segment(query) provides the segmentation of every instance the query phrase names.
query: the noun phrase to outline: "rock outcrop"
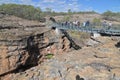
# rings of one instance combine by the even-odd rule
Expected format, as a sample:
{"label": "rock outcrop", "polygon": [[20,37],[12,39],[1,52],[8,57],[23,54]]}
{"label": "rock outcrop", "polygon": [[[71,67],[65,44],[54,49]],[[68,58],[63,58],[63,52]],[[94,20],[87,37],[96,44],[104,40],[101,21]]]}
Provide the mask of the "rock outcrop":
{"label": "rock outcrop", "polygon": [[[3,80],[12,80],[12,77],[10,77],[11,74],[18,73],[22,71],[24,71],[32,67],[37,66],[37,65],[42,63],[46,58],[45,56],[48,54],[59,54],[70,50],[71,46],[72,48],[71,44],[73,44],[64,33],[59,34],[61,35],[56,35],[56,34],[54,29],[46,28],[44,24],[42,23],[40,24],[39,22],[31,21],[24,20],[13,16],[8,17],[4,16],[0,21],[0,58],[0,79]],[[28,24],[29,23],[31,24]]]}
{"label": "rock outcrop", "polygon": [[120,53],[119,49],[115,47],[116,42],[112,40],[108,37],[102,37],[98,39],[103,41],[101,45],[100,43],[99,46],[94,46],[84,47],[81,49],[76,51],[72,51],[68,53],[64,54],[56,54],[52,59],[48,59],[41,64],[35,67],[30,68],[30,69],[23,72],[17,73],[18,74],[13,74],[10,76],[14,76],[13,80],[49,80],[47,79],[52,80],[119,80],[120,78],[120,63],[119,59],[120,57]]}
{"label": "rock outcrop", "polygon": [[120,56],[120,47],[119,40],[111,38],[112,37],[101,37],[93,38],[85,40],[85,44],[82,48],[77,45],[65,30],[60,30],[60,34],[56,34],[56,32],[54,29],[48,28],[45,27],[44,23],[40,23],[36,21],[31,21],[23,20],[23,19],[12,16],[5,16],[3,14],[0,20],[0,80],[120,80],[120,60],[119,62]]}

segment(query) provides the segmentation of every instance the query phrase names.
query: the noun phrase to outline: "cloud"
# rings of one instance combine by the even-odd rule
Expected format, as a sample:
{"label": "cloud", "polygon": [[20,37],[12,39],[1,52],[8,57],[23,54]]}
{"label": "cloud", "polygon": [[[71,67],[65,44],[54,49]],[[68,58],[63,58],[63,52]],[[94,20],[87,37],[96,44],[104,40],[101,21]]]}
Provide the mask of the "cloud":
{"label": "cloud", "polygon": [[48,3],[53,3],[57,1],[58,0],[43,0],[43,2]]}
{"label": "cloud", "polygon": [[120,10],[120,6],[115,7],[111,8],[112,11]]}
{"label": "cloud", "polygon": [[[69,8],[70,9],[73,11],[77,11],[82,10],[82,6],[83,8],[82,4],[80,4],[78,0],[0,0],[1,5],[3,3],[12,3],[21,4],[32,5],[36,7],[39,7],[43,10],[47,9],[45,8],[50,8],[55,11],[60,12],[67,12]],[[88,8],[88,10],[91,10],[91,8]]]}
{"label": "cloud", "polygon": [[83,10],[85,11],[93,11],[93,7],[88,7]]}
{"label": "cloud", "polygon": [[0,0],[0,4],[6,4],[10,3],[23,4],[27,4],[32,5],[33,1],[31,0]]}
{"label": "cloud", "polygon": [[34,2],[31,0],[16,0],[19,1],[20,4],[24,4],[31,5],[35,6],[35,2]]}
{"label": "cloud", "polygon": [[0,4],[7,3],[15,3],[17,1],[13,0],[0,0]]}

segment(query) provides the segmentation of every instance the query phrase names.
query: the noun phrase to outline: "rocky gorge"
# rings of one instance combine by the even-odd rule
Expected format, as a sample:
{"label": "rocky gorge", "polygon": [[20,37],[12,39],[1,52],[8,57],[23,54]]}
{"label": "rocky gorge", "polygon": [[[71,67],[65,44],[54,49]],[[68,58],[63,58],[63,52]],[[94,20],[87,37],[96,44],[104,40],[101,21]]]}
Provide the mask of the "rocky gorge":
{"label": "rocky gorge", "polygon": [[91,37],[85,40],[85,42],[84,46],[80,47],[69,35],[65,30],[61,31],[60,35],[55,34],[55,29],[53,29],[46,27],[44,23],[42,23],[35,21],[30,21],[13,16],[5,15],[1,15],[0,22],[0,80],[120,80],[120,60],[119,62],[120,56],[120,46],[119,41],[120,43],[120,38],[118,37],[108,37],[104,36],[96,38]]}

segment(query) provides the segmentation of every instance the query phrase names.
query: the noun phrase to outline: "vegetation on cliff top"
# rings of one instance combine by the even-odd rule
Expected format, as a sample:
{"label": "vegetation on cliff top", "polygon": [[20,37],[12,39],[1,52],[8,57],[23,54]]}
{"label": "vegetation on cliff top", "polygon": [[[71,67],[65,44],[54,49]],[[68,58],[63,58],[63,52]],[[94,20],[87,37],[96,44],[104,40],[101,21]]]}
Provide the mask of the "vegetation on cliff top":
{"label": "vegetation on cliff top", "polygon": [[[3,4],[1,5],[0,6],[0,12],[4,12],[6,14],[13,15],[23,18],[31,20],[42,20],[45,16],[49,15],[50,16],[65,15],[81,14],[96,14],[96,12],[95,11],[91,11],[83,12],[82,11],[76,12],[71,11],[71,9],[67,9],[69,10],[66,12],[56,12],[49,8],[45,8],[47,9],[44,11],[42,11],[39,7],[35,7],[31,5],[27,5],[13,4]],[[102,15],[104,19],[109,20],[113,20],[117,18],[115,17],[119,18],[120,16],[120,12],[116,13],[109,11],[107,11],[102,14]]]}
{"label": "vegetation on cliff top", "polygon": [[102,15],[105,20],[118,21],[120,21],[120,12],[116,12],[116,13],[111,11],[107,11],[102,14]]}
{"label": "vegetation on cliff top", "polygon": [[39,20],[43,18],[42,14],[43,16],[41,9],[40,8],[36,8],[30,5],[25,5],[11,4],[3,4],[1,5],[0,6],[0,12],[4,12],[6,14],[13,15],[23,18],[31,20]]}

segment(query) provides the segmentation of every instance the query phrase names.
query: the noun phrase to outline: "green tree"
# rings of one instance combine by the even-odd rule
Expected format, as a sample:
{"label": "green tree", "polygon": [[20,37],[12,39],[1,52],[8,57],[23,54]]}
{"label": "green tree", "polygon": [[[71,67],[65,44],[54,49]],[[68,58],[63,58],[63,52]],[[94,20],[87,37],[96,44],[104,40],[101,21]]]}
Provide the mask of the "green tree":
{"label": "green tree", "polygon": [[13,15],[23,18],[33,20],[38,20],[43,19],[44,16],[40,14],[42,14],[43,13],[39,7],[36,8],[30,5],[26,5],[12,4],[4,4],[0,5],[0,11],[2,11],[6,13],[6,14]]}
{"label": "green tree", "polygon": [[120,12],[114,13],[116,12],[109,11],[107,11],[102,14],[103,15],[103,19],[109,20],[113,21],[114,20],[120,21]]}
{"label": "green tree", "polygon": [[70,9],[68,9],[68,14],[71,15],[72,14],[72,10]]}
{"label": "green tree", "polygon": [[52,11],[52,9],[50,8],[46,8],[46,12],[51,13]]}
{"label": "green tree", "polygon": [[70,16],[64,16],[63,21],[69,21],[70,20]]}
{"label": "green tree", "polygon": [[93,22],[95,25],[100,25],[101,24],[101,20],[99,18],[95,18],[94,17]]}

